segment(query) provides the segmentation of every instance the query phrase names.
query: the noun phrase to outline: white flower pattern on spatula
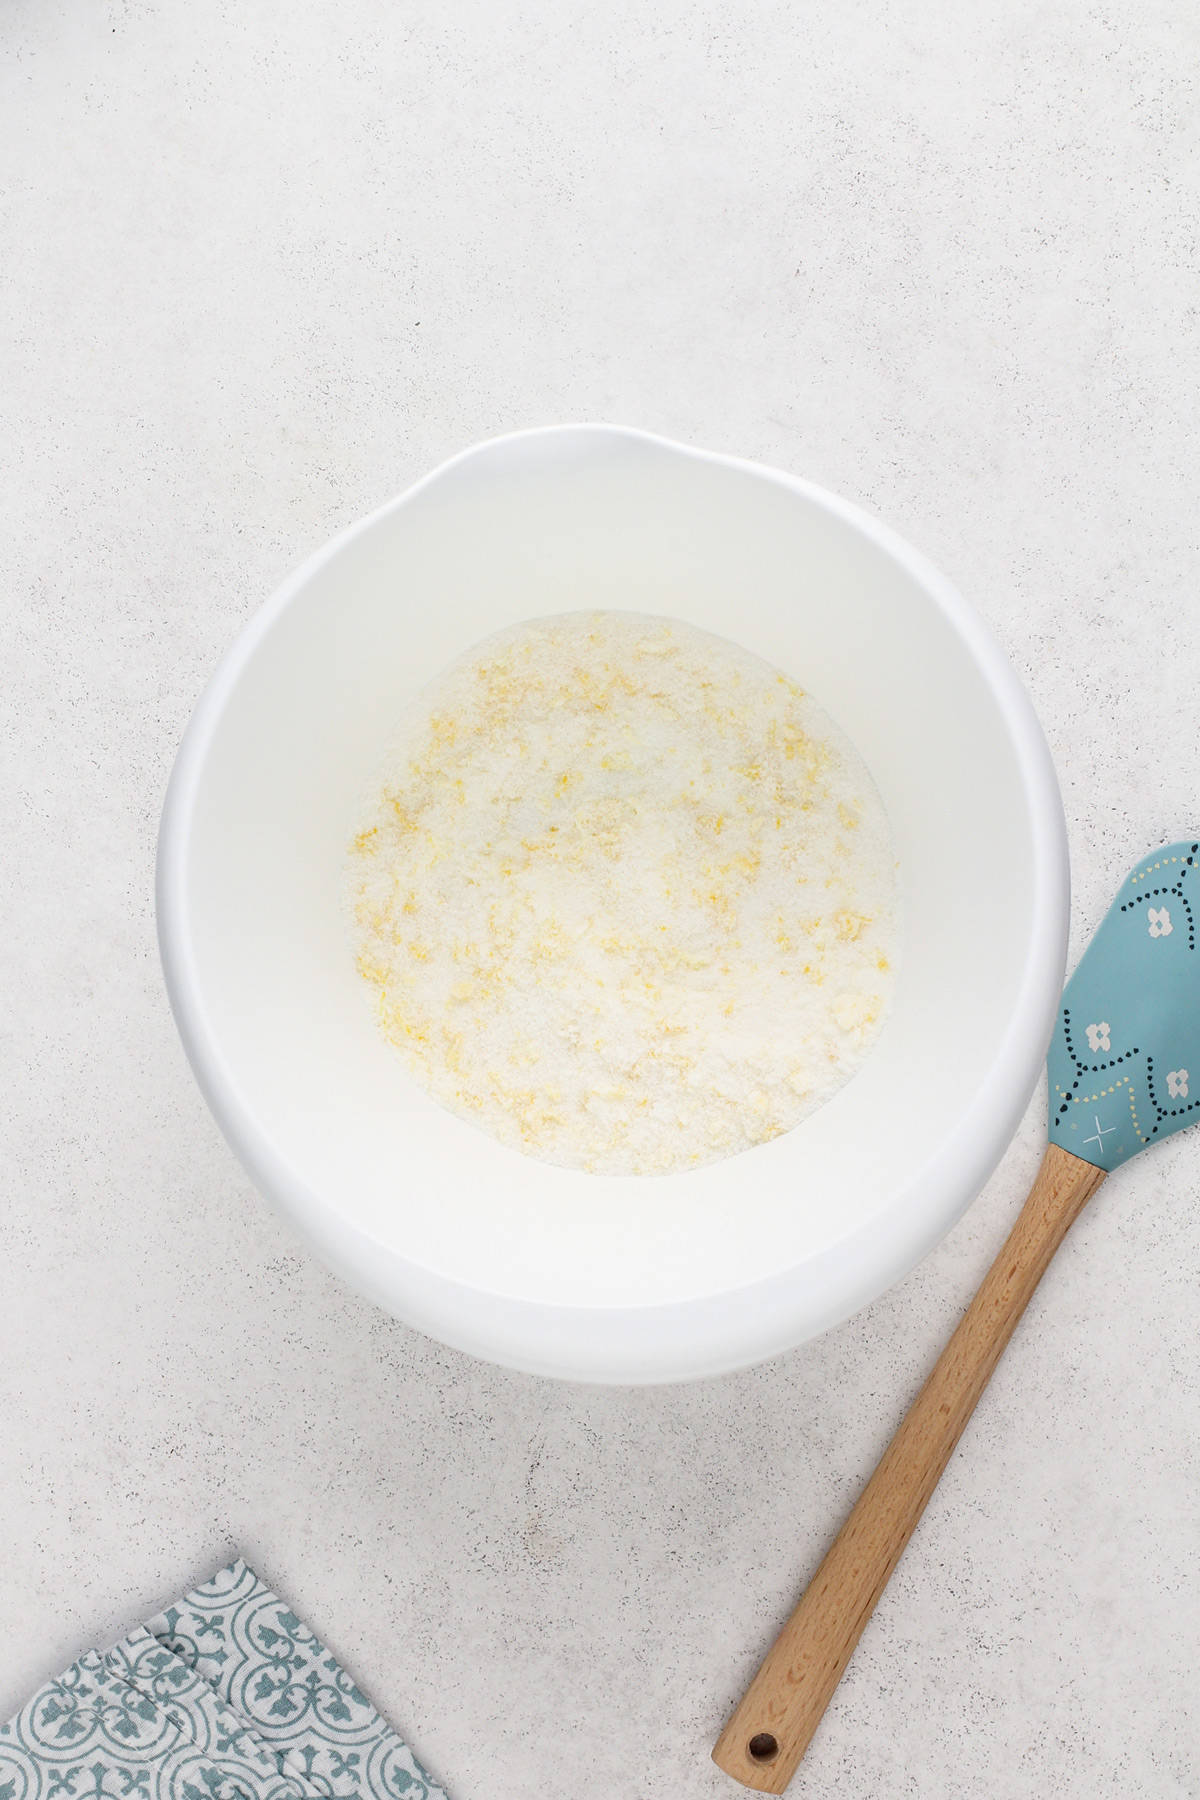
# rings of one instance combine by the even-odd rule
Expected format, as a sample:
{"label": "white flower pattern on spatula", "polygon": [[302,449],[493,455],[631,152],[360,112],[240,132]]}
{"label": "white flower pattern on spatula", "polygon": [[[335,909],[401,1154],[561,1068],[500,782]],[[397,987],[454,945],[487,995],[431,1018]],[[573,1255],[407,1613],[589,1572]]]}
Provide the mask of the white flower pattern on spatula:
{"label": "white flower pattern on spatula", "polygon": [[1186,1068],[1169,1071],[1167,1077],[1168,1094],[1172,1098],[1188,1098],[1188,1090],[1189,1074]]}
{"label": "white flower pattern on spatula", "polygon": [[1171,921],[1169,909],[1165,906],[1159,909],[1148,908],[1149,935],[1155,938],[1170,935],[1173,929]]}
{"label": "white flower pattern on spatula", "polygon": [[1087,1025],[1086,1032],[1089,1045],[1092,1051],[1109,1051],[1111,1047],[1110,1026],[1107,1021]]}

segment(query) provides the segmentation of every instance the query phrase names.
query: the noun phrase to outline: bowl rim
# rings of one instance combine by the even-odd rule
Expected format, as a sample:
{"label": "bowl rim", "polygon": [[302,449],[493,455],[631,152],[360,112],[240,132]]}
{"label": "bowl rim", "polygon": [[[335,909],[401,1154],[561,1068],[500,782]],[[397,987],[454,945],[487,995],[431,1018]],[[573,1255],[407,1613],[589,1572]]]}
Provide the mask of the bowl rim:
{"label": "bowl rim", "polygon": [[[634,1386],[709,1377],[754,1365],[842,1322],[910,1272],[960,1218],[1003,1156],[1037,1082],[1057,1011],[1065,965],[1069,911],[1069,868],[1065,818],[1052,758],[1031,701],[986,622],[926,557],[871,513],[810,481],[754,461],[685,444],[651,432],[603,421],[532,427],[481,439],[443,462],[383,505],[344,528],[304,560],[247,621],[218,662],[185,730],[166,791],[159,831],[155,879],[158,943],[170,1005],[195,1078],[223,1133],[256,1185],[351,1285],[409,1324],[456,1348],[527,1373]],[[817,1257],[730,1290],[686,1300],[625,1306],[560,1306],[481,1290],[414,1263],[353,1224],[313,1193],[259,1127],[223,1057],[206,1013],[189,930],[186,867],[191,828],[206,762],[225,709],[251,657],[314,575],[349,545],[468,461],[555,437],[617,438],[762,479],[804,498],[860,534],[900,565],[927,593],[969,653],[997,704],[1015,755],[1032,838],[1031,919],[1027,958],[1010,1017],[972,1103],[921,1169],[895,1189],[885,1211]]]}

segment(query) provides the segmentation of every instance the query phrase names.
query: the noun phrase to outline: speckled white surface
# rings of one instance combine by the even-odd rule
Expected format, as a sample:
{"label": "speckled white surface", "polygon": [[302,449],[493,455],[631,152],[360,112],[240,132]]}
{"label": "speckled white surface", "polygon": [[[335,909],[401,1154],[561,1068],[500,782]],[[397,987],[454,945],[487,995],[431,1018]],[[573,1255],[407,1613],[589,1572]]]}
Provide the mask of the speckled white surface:
{"label": "speckled white surface", "polygon": [[[776,0],[518,4],[511,0],[6,1],[0,15],[0,591],[3,601],[0,1217],[0,1715],[76,1653],[155,1610],[239,1548],[315,1624],[460,1800],[694,1800],[736,1791],[706,1761],[711,1740],[999,1243],[1037,1161],[1043,1101],[968,1218],[912,1277],[847,1326],[759,1371],[686,1389],[576,1390],[492,1370],[420,1339],[341,1288],[251,1191],[206,1114],[175,1040],[156,967],[150,890],[155,820],[174,747],[215,656],[301,554],[461,446],[496,430],[568,418],[609,417],[786,466],[873,507],[929,552],[988,615],[1035,695],[1061,772],[1075,862],[1077,946],[1137,854],[1196,828],[1200,144],[1195,11],[1180,0],[1104,9],[1080,1],[799,7]],[[1006,1800],[1200,1795],[1200,1349],[1200,1139],[1183,1134],[1103,1190],[1056,1261],[862,1644],[793,1791],[802,1799]]]}

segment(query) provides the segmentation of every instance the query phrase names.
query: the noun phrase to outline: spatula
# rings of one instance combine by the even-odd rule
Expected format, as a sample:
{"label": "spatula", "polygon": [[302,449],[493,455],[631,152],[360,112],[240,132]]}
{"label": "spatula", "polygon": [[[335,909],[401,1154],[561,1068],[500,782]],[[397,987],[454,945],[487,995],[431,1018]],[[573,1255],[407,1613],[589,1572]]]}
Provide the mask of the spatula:
{"label": "spatula", "polygon": [[1108,1173],[1140,1151],[1194,1122],[1200,1105],[1200,961],[1195,948],[1200,916],[1200,843],[1177,843],[1142,861],[1128,877],[1066,988],[1049,1055],[1049,1142],[1035,1182],[1010,1235],[843,1527],[712,1751],[715,1762],[747,1788],[782,1795],[820,1721],[849,1658],[1034,1290],[1074,1220]]}

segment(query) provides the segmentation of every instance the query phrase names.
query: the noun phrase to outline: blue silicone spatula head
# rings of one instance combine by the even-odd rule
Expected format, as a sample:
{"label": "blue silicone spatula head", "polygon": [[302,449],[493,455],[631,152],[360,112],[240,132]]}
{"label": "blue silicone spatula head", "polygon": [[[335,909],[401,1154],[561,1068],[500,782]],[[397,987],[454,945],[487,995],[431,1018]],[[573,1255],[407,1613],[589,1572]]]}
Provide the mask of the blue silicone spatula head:
{"label": "blue silicone spatula head", "polygon": [[1143,1149],[1200,1119],[1200,846],[1198,841],[1175,844],[1141,861],[1126,880],[1065,989],[1048,1059],[1050,1141],[1095,1166],[1110,1172]]}

